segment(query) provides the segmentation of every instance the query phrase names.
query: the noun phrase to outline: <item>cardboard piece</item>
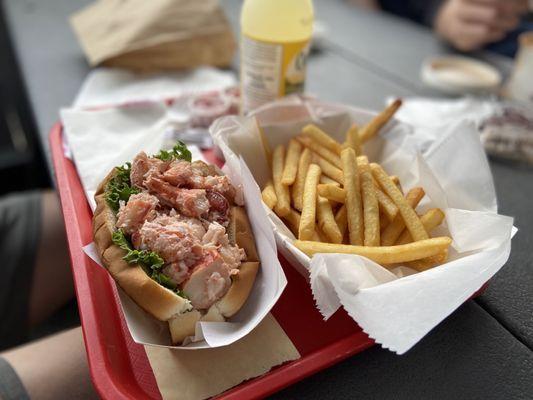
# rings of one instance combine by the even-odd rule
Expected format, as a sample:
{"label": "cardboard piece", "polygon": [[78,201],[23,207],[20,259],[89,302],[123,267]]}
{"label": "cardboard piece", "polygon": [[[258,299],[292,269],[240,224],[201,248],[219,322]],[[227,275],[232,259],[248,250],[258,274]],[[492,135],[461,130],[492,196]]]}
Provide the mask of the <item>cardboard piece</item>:
{"label": "cardboard piece", "polygon": [[240,340],[228,346],[211,349],[198,350],[193,352],[168,349],[159,347],[144,346],[163,399],[197,400],[211,397],[231,388],[246,380],[262,375],[277,365],[300,358],[298,351],[272,315],[268,314],[261,323],[249,334]]}

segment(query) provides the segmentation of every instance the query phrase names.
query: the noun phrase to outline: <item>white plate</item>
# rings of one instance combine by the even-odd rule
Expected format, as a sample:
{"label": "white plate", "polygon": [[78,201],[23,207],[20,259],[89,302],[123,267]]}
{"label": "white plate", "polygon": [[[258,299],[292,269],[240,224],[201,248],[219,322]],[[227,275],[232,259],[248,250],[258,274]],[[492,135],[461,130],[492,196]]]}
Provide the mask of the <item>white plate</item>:
{"label": "white plate", "polygon": [[457,94],[495,92],[500,86],[502,79],[500,72],[489,64],[475,59],[461,56],[441,56],[427,59],[422,65],[421,76],[423,82],[431,87],[450,94]]}

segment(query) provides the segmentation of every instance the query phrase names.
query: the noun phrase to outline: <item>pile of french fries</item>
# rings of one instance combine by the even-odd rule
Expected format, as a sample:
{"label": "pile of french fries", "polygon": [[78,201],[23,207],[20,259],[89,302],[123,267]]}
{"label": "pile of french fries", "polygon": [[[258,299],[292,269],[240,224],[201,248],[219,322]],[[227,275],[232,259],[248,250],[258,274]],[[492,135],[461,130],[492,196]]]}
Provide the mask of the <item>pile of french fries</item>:
{"label": "pile of french fries", "polygon": [[364,256],[387,268],[403,265],[419,271],[423,271],[443,263],[447,260],[451,239],[447,237],[430,237],[431,232],[444,221],[444,213],[438,208],[428,210],[422,215],[417,214],[416,207],[425,195],[423,188],[415,187],[404,193],[398,178],[390,175],[377,163],[370,162],[363,152],[363,145],[380,131],[401,105],[401,100],[396,100],[367,124],[359,129],[355,124],[347,131],[345,142],[341,144],[313,124],[304,127],[301,133],[291,140],[287,146],[279,145],[271,153],[272,178],[262,190],[263,202],[284,221],[297,238],[293,244],[309,256],[319,253],[344,253]]}

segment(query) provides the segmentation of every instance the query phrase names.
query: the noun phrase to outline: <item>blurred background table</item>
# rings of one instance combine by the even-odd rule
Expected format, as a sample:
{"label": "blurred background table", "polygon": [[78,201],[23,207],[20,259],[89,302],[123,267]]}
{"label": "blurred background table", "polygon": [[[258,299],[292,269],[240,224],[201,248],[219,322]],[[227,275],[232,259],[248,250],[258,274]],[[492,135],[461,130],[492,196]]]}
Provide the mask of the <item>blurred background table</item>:
{"label": "blurred background table", "polygon": [[[498,194],[501,213],[515,217],[519,232],[515,238],[510,260],[491,282],[487,291],[478,299],[469,301],[435,329],[405,356],[397,356],[376,346],[273,396],[279,398],[335,399],[340,398],[439,398],[533,399],[533,258],[531,254],[533,243],[533,214],[530,206],[533,195],[533,169],[496,160],[490,160]],[[440,95],[423,86],[419,78],[420,65],[427,56],[451,52],[426,28],[390,15],[359,10],[340,0],[315,0],[316,18],[325,25],[326,31],[320,47],[309,59],[307,91],[324,99],[375,109],[381,108],[387,96]],[[90,69],[68,23],[67,16],[88,4],[92,0],[3,0],[1,43],[6,43],[6,71],[0,70],[3,86],[15,83],[19,115],[30,144],[35,142],[37,165],[50,167],[47,138],[49,130],[58,118],[58,109],[70,105]],[[237,35],[241,0],[221,0]],[[493,54],[479,53],[474,55],[491,62],[506,76],[512,65],[510,60]],[[39,146],[44,150],[46,162],[39,161]]]}

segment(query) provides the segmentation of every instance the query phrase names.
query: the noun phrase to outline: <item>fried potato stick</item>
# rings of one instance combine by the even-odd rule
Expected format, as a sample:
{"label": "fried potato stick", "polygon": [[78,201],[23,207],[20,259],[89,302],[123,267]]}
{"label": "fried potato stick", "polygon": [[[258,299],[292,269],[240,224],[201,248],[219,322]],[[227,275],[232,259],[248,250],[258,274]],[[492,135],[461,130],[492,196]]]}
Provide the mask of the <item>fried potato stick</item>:
{"label": "fried potato stick", "polygon": [[[376,182],[374,177],[372,176],[373,181],[379,206],[381,211],[387,216],[390,222],[395,218],[398,213],[398,208],[390,198],[390,197],[385,194],[381,189],[378,183]],[[357,159],[358,166],[364,163],[368,163],[368,158],[365,156],[358,156]]]}
{"label": "fried potato stick", "polygon": [[269,180],[265,186],[262,192],[262,199],[265,204],[271,209],[273,210],[277,202],[277,198],[274,186],[272,180]]}
{"label": "fried potato stick", "polygon": [[356,156],[358,156],[362,155],[361,142],[360,144],[359,133],[359,129],[356,123],[353,123],[346,133],[346,140],[343,145],[343,148],[350,147],[355,150]]}
{"label": "fried potato stick", "polygon": [[282,184],[288,186],[292,185],[295,181],[298,168],[298,164],[302,150],[302,146],[297,140],[291,139],[288,146],[287,151],[282,178]]}
{"label": "fried potato stick", "polygon": [[398,208],[390,198],[380,189],[378,184],[374,181],[374,185],[378,202],[380,209],[387,218],[389,222],[393,221],[397,216],[399,211]]}
{"label": "fried potato stick", "polygon": [[293,185],[291,188],[291,193],[292,201],[294,208],[301,212],[302,208],[302,201],[305,182],[305,178],[307,174],[308,168],[312,161],[312,152],[308,148],[304,148],[302,152],[298,161],[298,168],[295,180]]}
{"label": "fried potato stick", "polygon": [[[335,186],[340,187],[341,184],[338,182],[334,180],[323,174],[322,174],[320,179],[320,183],[323,184],[330,184]],[[342,170],[341,173],[342,175]]]}
{"label": "fried potato stick", "polygon": [[389,177],[380,165],[375,163],[370,164],[372,173],[384,191],[393,201],[397,205],[399,212],[403,219],[406,227],[415,241],[428,239],[429,237],[422,224],[418,216],[411,205],[406,200],[396,185],[391,181]]}
{"label": "fried potato stick", "polygon": [[309,137],[301,135],[295,137],[301,144],[307,147],[332,164],[338,168],[342,168],[339,156],[338,154],[332,151],[313,140]]}
{"label": "fried potato stick", "polygon": [[310,137],[313,140],[320,145],[330,150],[339,156],[341,149],[341,145],[334,139],[319,128],[313,124],[309,124],[302,129],[302,133],[306,136]]}
{"label": "fried potato stick", "polygon": [[[381,246],[389,246],[393,245],[401,234],[405,227],[405,223],[401,215],[397,215],[394,219],[381,233]],[[415,187],[410,190],[405,197],[406,202],[414,209],[418,204],[424,196],[425,192],[421,187]]]}
{"label": "fried potato stick", "polygon": [[418,271],[421,272],[442,264],[446,262],[448,258],[448,249],[445,249],[435,255],[431,256],[419,260],[415,260],[405,263],[405,266],[409,267]]}
{"label": "fried potato stick", "polygon": [[382,127],[389,121],[396,112],[402,103],[401,99],[397,99],[387,107],[381,112],[377,115],[367,124],[360,130],[359,134],[360,142],[364,143],[377,134]]}
{"label": "fried potato stick", "polygon": [[274,210],[278,216],[282,217],[288,214],[290,210],[290,194],[288,186],[283,185],[281,181],[284,167],[285,149],[283,145],[278,145],[273,152],[272,161],[272,177],[277,198],[277,202]]}
{"label": "fried potato stick", "polygon": [[364,246],[380,246],[380,226],[378,201],[374,184],[374,183],[368,162],[365,158],[358,166],[360,179],[363,210],[364,234]]}
{"label": "fried potato stick", "polygon": [[321,231],[325,233],[330,242],[339,244],[342,243],[343,235],[340,230],[335,220],[330,202],[325,198],[321,196],[317,196],[317,213],[318,225]]}
{"label": "fried potato stick", "polygon": [[[441,224],[445,217],[445,215],[443,211],[437,208],[429,210],[420,217],[420,219],[425,229],[428,234],[434,229]],[[397,240],[395,244],[404,244],[409,243],[413,241],[411,236],[408,230],[404,229],[404,230],[400,236]]]}
{"label": "fried potato stick", "polygon": [[[298,233],[300,221],[301,216],[299,212],[291,208],[290,212],[284,217],[283,216],[283,220],[287,222],[289,228],[295,236],[296,238],[298,235]],[[322,239],[316,229],[315,231],[312,238],[313,241],[321,241]]]}
{"label": "fried potato stick", "polygon": [[403,263],[433,256],[447,249],[452,241],[450,237],[438,237],[423,240],[403,245],[393,246],[385,246],[381,247],[377,246],[359,246],[338,244],[322,243],[307,241],[296,240],[293,244],[299,249],[310,257],[317,253],[331,253],[354,254],[366,257],[380,264],[386,264]]}
{"label": "fried potato stick", "polygon": [[341,158],[343,166],[344,184],[346,192],[346,197],[345,204],[347,209],[348,227],[349,231],[350,243],[354,245],[363,245],[364,240],[363,231],[364,227],[363,220],[363,213],[360,186],[360,181],[356,159],[355,151],[351,148],[342,149]]}
{"label": "fried potato stick", "polygon": [[339,183],[340,184],[344,184],[344,179],[342,170],[338,168],[322,157],[314,152],[313,157],[313,162],[320,166],[323,174]]}
{"label": "fried potato stick", "polygon": [[323,197],[329,200],[332,200],[336,202],[344,204],[345,200],[346,192],[345,190],[335,185],[331,184],[319,184],[317,187],[318,194]]}
{"label": "fried potato stick", "polygon": [[347,218],[347,210],[345,205],[344,205],[339,208],[339,209],[335,215],[335,223],[336,221],[338,227],[344,238],[344,237],[346,233],[348,223]]}
{"label": "fried potato stick", "polygon": [[298,238],[301,240],[307,240],[312,239],[316,224],[317,188],[321,173],[321,170],[319,166],[315,164],[310,164],[306,177],[302,205],[302,212],[300,221]]}

